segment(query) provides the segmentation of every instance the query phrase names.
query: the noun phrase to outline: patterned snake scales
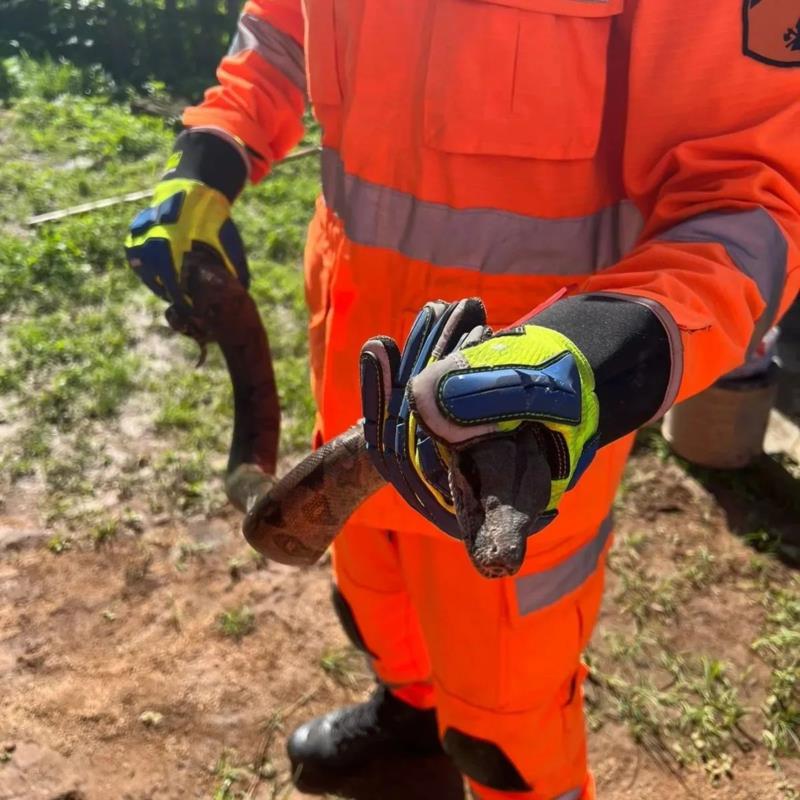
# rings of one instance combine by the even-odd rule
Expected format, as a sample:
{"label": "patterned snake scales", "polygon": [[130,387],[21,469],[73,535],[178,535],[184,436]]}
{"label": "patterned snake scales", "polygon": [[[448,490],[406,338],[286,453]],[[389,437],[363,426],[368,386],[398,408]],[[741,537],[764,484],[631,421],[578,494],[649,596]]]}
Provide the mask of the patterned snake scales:
{"label": "patterned snake scales", "polygon": [[[232,505],[245,512],[243,532],[250,545],[269,558],[288,565],[307,566],[319,560],[356,507],[384,485],[367,452],[360,422],[307,456],[281,478],[275,478],[280,420],[279,402],[267,336],[254,301],[238,281],[213,260],[192,253],[186,264],[187,285],[194,306],[191,318],[183,317],[171,308],[167,315],[170,325],[200,342],[217,341],[223,353],[233,385],[235,411],[233,432],[225,488]],[[486,578],[512,575],[521,567],[531,523],[548,504],[550,489],[550,469],[530,426],[514,437],[493,437],[452,453],[451,485],[464,543],[474,565]]]}

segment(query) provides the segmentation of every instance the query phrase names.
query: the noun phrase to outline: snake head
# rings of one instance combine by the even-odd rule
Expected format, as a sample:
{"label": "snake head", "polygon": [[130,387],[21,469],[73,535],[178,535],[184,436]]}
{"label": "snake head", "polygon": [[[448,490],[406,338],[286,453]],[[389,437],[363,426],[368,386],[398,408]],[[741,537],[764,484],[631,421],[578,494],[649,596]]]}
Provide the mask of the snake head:
{"label": "snake head", "polygon": [[487,437],[454,452],[450,472],[451,489],[458,519],[468,553],[476,569],[486,578],[508,577],[519,571],[525,557],[528,536],[538,529],[538,518],[550,501],[551,474],[548,462],[540,447],[534,423],[530,423],[509,434]]}

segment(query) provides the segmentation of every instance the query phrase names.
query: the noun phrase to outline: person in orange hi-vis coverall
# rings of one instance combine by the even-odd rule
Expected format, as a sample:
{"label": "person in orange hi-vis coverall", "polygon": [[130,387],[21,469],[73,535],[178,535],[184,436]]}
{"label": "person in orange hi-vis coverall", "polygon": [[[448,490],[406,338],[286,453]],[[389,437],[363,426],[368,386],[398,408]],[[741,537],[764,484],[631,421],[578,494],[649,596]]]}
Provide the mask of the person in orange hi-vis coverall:
{"label": "person in orange hi-vis coverall", "polygon": [[795,2],[709,0],[691,4],[657,0],[252,0],[245,5],[233,44],[202,104],[188,109],[167,178],[201,181],[233,201],[248,177],[256,183],[300,140],[306,96],[322,128],[322,192],[308,235],[305,263],[313,392],[318,407],[317,443],[343,432],[361,416],[359,353],[364,341],[381,332],[401,341],[424,302],[479,296],[495,328],[513,323],[562,289],[567,292],[537,316],[537,323],[561,332],[584,352],[595,374],[601,448],[578,484],[564,496],[557,520],[530,538],[524,566],[516,576],[489,581],[476,573],[462,547],[407,506],[393,488],[384,489],[356,512],[334,545],[334,605],[348,633],[370,656],[380,685],[369,701],[310,722],[294,733],[288,747],[294,763],[310,774],[346,768],[387,750],[444,748],[481,799],[574,800],[596,796],[587,765],[581,688],[586,672],[579,659],[597,619],[611,534],[610,508],[636,429],[736,367],[790,304],[800,284],[800,32]]}

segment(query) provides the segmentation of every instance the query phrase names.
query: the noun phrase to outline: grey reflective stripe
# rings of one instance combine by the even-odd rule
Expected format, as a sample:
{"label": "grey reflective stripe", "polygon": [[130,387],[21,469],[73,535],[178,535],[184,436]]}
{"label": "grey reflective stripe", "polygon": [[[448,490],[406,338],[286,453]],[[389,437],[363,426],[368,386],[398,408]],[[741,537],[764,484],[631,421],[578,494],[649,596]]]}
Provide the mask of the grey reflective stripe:
{"label": "grey reflective stripe", "polygon": [[255,52],[281,72],[299,89],[305,94],[306,90],[306,81],[305,64],[303,48],[290,36],[276,28],[266,21],[252,15],[246,14],[240,17],[236,34],[233,40],[228,55],[234,55],[246,51]]}
{"label": "grey reflective stripe", "polygon": [[[554,798],[551,800],[580,800],[584,791],[579,788],[577,789],[573,789]],[[471,791],[470,795],[473,800],[481,800],[481,797],[475,793],[475,790],[470,787]]]}
{"label": "grey reflective stripe", "polygon": [[573,789],[567,792],[562,794],[552,800],[578,800],[582,797],[583,791],[580,787],[577,789]]}
{"label": "grey reflective stripe", "polygon": [[642,217],[631,202],[624,201],[586,216],[550,219],[485,208],[458,209],[444,204],[423,201],[408,193],[367,181],[346,172],[337,151],[324,148],[322,159],[323,194],[327,206],[342,220],[347,237],[358,244],[391,250],[437,266],[460,267],[491,274],[583,275],[616,263],[633,245],[642,227]]}
{"label": "grey reflective stripe", "polygon": [[658,235],[657,239],[675,242],[717,243],[723,245],[731,259],[738,268],[755,282],[767,307],[757,322],[750,349],[755,348],[775,321],[786,279],[788,247],[784,234],[773,218],[765,209],[759,207],[744,211],[726,213],[708,212],[686,220]]}
{"label": "grey reflective stripe", "polygon": [[594,538],[565,560],[548,570],[518,578],[515,580],[518,611],[520,615],[533,613],[554,603],[581,586],[596,570],[602,553],[613,529],[613,518],[610,514],[603,522]]}

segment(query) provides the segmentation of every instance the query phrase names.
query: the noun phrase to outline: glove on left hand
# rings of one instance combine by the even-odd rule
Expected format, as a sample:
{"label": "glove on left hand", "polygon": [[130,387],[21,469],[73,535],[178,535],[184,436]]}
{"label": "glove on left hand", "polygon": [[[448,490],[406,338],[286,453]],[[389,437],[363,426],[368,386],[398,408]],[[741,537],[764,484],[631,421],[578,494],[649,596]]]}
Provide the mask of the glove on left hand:
{"label": "glove on left hand", "polygon": [[159,183],[155,190],[152,206],[139,213],[132,223],[125,243],[126,255],[131,266],[140,278],[152,291],[184,312],[191,308],[183,268],[185,257],[198,248],[213,253],[247,289],[249,282],[249,273],[244,247],[238,230],[230,217],[231,202],[223,193],[198,180],[183,178],[170,178]]}
{"label": "glove on left hand", "polygon": [[525,325],[490,336],[481,302],[473,299],[450,305],[428,304],[418,316],[401,356],[392,339],[379,338],[368,341],[362,351],[362,395],[365,418],[365,436],[377,467],[409,503],[448,534],[461,538],[449,486],[448,451],[464,447],[483,437],[516,431],[525,423],[534,423],[539,443],[547,457],[552,475],[550,501],[531,533],[539,530],[555,518],[562,495],[577,482],[596,452],[599,411],[592,369],[581,351],[566,336],[545,327]]}
{"label": "glove on left hand", "polygon": [[231,206],[247,180],[248,162],[242,144],[210,132],[188,130],[179,136],[162,180],[156,187],[151,205],[138,214],[131,225],[125,244],[128,261],[141,280],[157,295],[173,304],[173,311],[184,317],[191,314],[192,301],[188,289],[187,260],[187,256],[210,255],[221,264],[248,289],[249,273],[244,247],[237,228],[230,216]]}

